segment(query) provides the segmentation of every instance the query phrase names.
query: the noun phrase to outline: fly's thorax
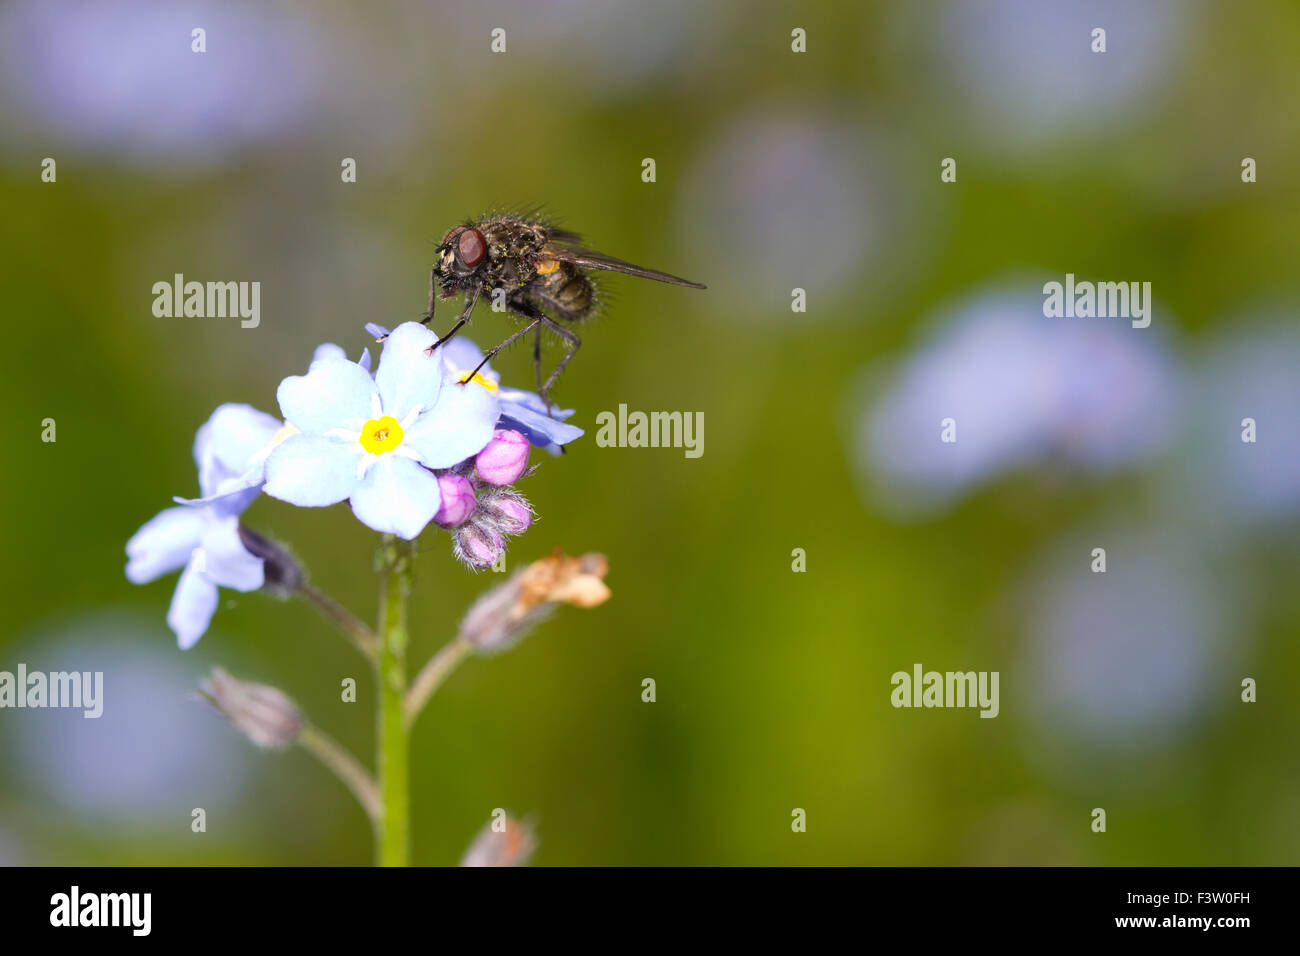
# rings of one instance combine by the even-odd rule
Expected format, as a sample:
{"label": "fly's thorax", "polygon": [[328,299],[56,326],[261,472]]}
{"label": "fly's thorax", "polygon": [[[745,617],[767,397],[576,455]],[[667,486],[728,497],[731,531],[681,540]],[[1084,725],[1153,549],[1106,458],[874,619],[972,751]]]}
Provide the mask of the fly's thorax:
{"label": "fly's thorax", "polygon": [[525,220],[509,217],[499,217],[484,221],[479,228],[486,240],[490,257],[497,258],[532,259],[546,241],[547,231],[545,227]]}

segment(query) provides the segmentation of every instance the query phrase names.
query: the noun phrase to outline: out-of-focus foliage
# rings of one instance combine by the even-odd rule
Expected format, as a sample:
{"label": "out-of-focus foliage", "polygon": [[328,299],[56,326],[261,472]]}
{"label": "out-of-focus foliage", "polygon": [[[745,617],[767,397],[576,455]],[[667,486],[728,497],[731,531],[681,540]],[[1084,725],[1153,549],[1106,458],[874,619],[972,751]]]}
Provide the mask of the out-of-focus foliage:
{"label": "out-of-focus foliage", "polygon": [[[106,715],[0,710],[0,863],[367,863],[370,832],[345,790],[302,753],[257,753],[185,694],[214,666],[285,689],[313,720],[369,761],[374,704],[367,667],[307,606],[231,593],[197,648],[180,653],[163,621],[174,580],[132,588],[122,574],[126,538],[175,494],[194,495],[193,432],[220,402],[243,401],[275,413],[275,386],[327,340],[359,353],[368,320],[391,326],[423,312],[431,250],[448,226],[496,206],[542,202],[601,250],[710,284],[705,293],[617,277],[555,397],[589,433],[524,484],[542,519],[515,546],[514,563],[560,548],[608,554],[613,599],[591,612],[559,614],[508,655],[470,661],[439,692],[414,733],[415,861],[455,863],[497,806],[536,823],[538,864],[1294,863],[1300,855],[1296,729],[1300,341],[1295,334],[1300,210],[1300,14],[1291,3],[648,3],[108,4],[12,2],[0,10],[0,288],[9,334],[0,387],[7,449],[0,481],[0,668],[105,670]],[[291,545],[318,584],[367,618],[377,607],[371,535],[344,507],[308,512],[262,498],[246,520]],[[1041,348],[1007,331],[1044,322],[1041,284],[1064,276],[1153,283],[1153,325]],[[494,575],[471,576],[451,560],[446,534],[425,534],[413,606],[413,663],[434,652]],[[926,401],[945,386],[956,404],[974,401],[1005,441],[957,471],[935,477],[915,452],[909,414],[939,434]],[[931,669],[1000,671],[1001,715],[892,709],[889,675],[919,662]],[[704,412],[705,453],[595,446],[595,416],[618,407]],[[261,281],[261,321],[153,317],[151,286],[178,273],[195,280]],[[511,327],[481,305],[468,332],[486,347]],[[509,383],[531,384],[527,348],[496,360]],[[1107,575],[1087,571],[1093,547],[1108,548]],[[1257,445],[1237,440],[1245,416],[1260,420]],[[1090,833],[1091,808],[1107,808],[1110,833]],[[1239,702],[1244,676],[1259,681],[1259,703]],[[1095,26],[1107,28],[1107,53],[1088,51]],[[206,28],[206,54],[190,52],[191,28]],[[207,833],[190,832],[192,808],[207,809]],[[1258,183],[1241,182],[1242,158],[1258,161]],[[957,159],[957,182],[940,182],[942,158]],[[357,704],[339,700],[345,677],[361,687]],[[57,160],[57,183],[40,181],[42,158]],[[807,833],[790,832],[793,808],[807,810]],[[507,52],[490,52],[492,28],[506,29]],[[807,30],[807,53],[790,51],[793,28]],[[790,312],[793,288],[807,290],[807,312]],[[357,182],[340,182],[344,158],[356,159]]]}

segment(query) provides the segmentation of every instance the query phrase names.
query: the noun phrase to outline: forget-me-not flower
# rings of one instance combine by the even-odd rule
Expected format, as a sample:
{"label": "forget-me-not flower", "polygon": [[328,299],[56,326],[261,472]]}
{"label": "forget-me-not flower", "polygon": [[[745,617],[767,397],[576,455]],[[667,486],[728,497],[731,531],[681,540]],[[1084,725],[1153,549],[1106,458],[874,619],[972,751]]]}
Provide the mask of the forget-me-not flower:
{"label": "forget-me-not flower", "polygon": [[192,647],[206,631],[217,606],[219,586],[245,592],[260,589],[264,583],[264,562],[244,548],[239,532],[239,515],[257,497],[258,489],[245,487],[239,480],[247,460],[281,427],[275,419],[244,405],[222,405],[197,432],[194,449],[202,497],[199,504],[174,506],[159,513],[136,532],[126,545],[128,579],[137,584],[145,584],[174,571],[183,569],[166,619],[183,650]]}
{"label": "forget-me-not flower", "polygon": [[[208,487],[215,489],[210,495],[194,499],[175,496],[173,500],[180,504],[198,505],[213,504],[221,510],[240,513],[258,496],[265,481],[266,462],[270,454],[281,441],[299,430],[291,423],[281,423],[271,416],[257,411],[249,406],[228,404],[218,409],[208,427],[215,425],[214,434],[217,440],[211,445],[206,464],[200,461],[200,470],[209,469]],[[326,359],[347,359],[343,348],[328,342],[316,348],[311,365]],[[363,351],[358,364],[368,372],[371,364],[369,349]]]}
{"label": "forget-me-not flower", "polygon": [[[575,413],[572,409],[549,409],[539,394],[501,386],[499,373],[488,363],[479,368],[485,354],[470,340],[461,334],[440,349],[448,379],[457,382],[464,380],[475,368],[480,369],[470,382],[494,393],[499,400],[501,412],[500,427],[518,431],[525,435],[533,446],[558,454],[562,446],[584,435],[584,430],[564,422]],[[389,333],[384,327],[371,323],[366,326],[367,332],[382,340]]]}
{"label": "forget-me-not flower", "polygon": [[298,430],[279,443],[266,459],[265,493],[302,507],[325,507],[348,499],[357,518],[375,530],[413,540],[440,510],[439,481],[430,469],[449,468],[477,454],[491,439],[500,411],[497,395],[487,388],[467,387],[445,376],[442,356],[429,352],[438,337],[418,322],[400,325],[386,338],[379,366],[373,378],[364,366],[329,352],[316,358],[306,376],[290,376],[280,384],[277,395],[283,417]]}

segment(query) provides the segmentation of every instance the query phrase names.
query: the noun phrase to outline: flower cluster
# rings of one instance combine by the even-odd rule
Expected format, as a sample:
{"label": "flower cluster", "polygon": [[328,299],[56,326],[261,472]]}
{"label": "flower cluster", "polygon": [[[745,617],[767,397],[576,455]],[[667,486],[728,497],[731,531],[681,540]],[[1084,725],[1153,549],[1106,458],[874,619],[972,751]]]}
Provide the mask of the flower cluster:
{"label": "flower cluster", "polygon": [[555,451],[584,433],[563,421],[572,411],[549,410],[539,395],[503,387],[477,347],[462,338],[438,347],[436,334],[419,323],[405,323],[390,333],[378,327],[384,350],[373,374],[368,350],[355,363],[335,344],[318,347],[306,374],[286,377],[276,390],[282,421],[246,405],[223,404],[198,431],[194,448],[201,495],[164,510],[140,528],[127,544],[127,577],[143,584],[176,570],[183,571],[167,618],[182,648],[191,647],[206,630],[217,605],[219,586],[245,592],[287,583],[282,567],[268,568],[268,554],[284,553],[240,524],[240,516],[262,493],[300,507],[323,507],[347,501],[357,518],[374,530],[412,541],[432,522],[450,531],[455,555],[474,570],[493,566],[505,552],[507,538],[527,530],[535,513],[512,483],[529,473],[530,445]]}

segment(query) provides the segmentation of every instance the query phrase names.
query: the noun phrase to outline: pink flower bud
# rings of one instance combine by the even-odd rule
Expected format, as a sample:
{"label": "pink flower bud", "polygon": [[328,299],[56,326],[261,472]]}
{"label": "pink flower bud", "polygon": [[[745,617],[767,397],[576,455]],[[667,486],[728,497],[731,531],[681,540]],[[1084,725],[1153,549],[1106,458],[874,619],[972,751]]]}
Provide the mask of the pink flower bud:
{"label": "pink flower bud", "polygon": [[475,510],[476,500],[472,486],[468,479],[461,475],[448,473],[437,477],[441,499],[441,505],[433,520],[444,528],[454,528],[464,523]]}
{"label": "pink flower bud", "polygon": [[499,530],[508,535],[519,535],[530,527],[534,514],[532,508],[523,496],[511,490],[487,492],[479,503],[479,510],[482,515],[493,522]]}
{"label": "pink flower bud", "polygon": [[493,566],[506,551],[506,540],[492,525],[472,519],[456,529],[453,535],[453,554],[473,570],[484,570]]}
{"label": "pink flower bud", "polygon": [[522,475],[527,466],[530,448],[527,438],[517,431],[497,429],[486,447],[477,455],[475,463],[478,474],[487,483],[498,486],[510,485]]}

